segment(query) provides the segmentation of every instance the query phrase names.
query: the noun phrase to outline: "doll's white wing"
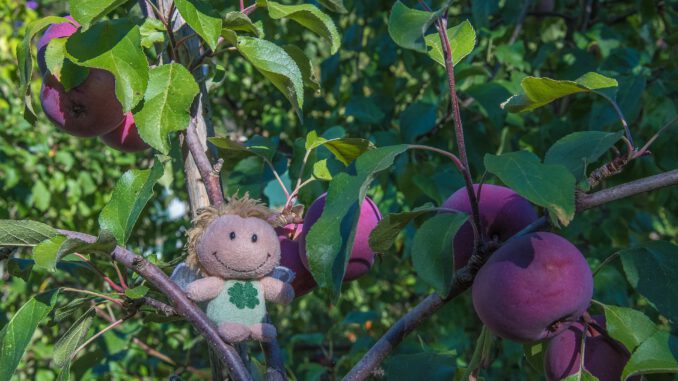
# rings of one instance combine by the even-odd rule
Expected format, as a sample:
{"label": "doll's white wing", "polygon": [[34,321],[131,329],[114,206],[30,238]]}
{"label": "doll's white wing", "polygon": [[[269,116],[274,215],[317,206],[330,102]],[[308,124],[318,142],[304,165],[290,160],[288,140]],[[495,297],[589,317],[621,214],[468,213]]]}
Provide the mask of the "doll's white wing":
{"label": "doll's white wing", "polygon": [[192,282],[200,278],[201,277],[197,271],[191,268],[184,262],[183,262],[176,266],[171,275],[170,279],[176,284],[185,292],[187,286]]}

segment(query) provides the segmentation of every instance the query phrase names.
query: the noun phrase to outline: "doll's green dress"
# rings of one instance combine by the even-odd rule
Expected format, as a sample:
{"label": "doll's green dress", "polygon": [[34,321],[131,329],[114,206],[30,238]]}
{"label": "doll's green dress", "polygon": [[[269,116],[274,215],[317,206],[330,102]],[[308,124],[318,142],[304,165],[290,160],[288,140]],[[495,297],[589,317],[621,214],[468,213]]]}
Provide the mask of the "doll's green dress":
{"label": "doll's green dress", "polygon": [[249,326],[259,323],[265,323],[266,309],[263,289],[259,280],[225,280],[224,285],[218,296],[210,301],[207,306],[206,311],[207,316],[218,325],[225,322],[237,323]]}

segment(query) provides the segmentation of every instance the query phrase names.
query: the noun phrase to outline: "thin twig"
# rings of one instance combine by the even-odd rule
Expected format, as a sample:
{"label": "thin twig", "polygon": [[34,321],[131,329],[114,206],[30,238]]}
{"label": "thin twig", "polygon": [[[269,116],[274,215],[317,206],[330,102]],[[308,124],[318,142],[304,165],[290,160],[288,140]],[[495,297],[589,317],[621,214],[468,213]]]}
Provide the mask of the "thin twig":
{"label": "thin twig", "polygon": [[96,266],[96,265],[83,255],[79,253],[72,253],[77,257],[87,263],[97,274],[101,276],[106,283],[114,290],[117,292],[123,292],[124,290],[122,287],[114,282]]}
{"label": "thin twig", "polygon": [[434,152],[444,156],[452,160],[455,165],[462,175],[465,171],[465,167],[457,156],[450,152],[440,149],[433,147],[422,145],[408,145],[408,148],[418,150],[424,150]]}
{"label": "thin twig", "polygon": [[[113,259],[136,272],[171,300],[177,313],[182,316],[205,337],[207,342],[215,351],[223,362],[228,366],[231,377],[235,380],[252,380],[251,376],[233,347],[223,341],[214,325],[200,308],[194,304],[176,284],[159,268],[145,259],[118,245],[112,254]],[[96,241],[96,237],[82,233],[64,230],[59,230],[59,233],[71,238],[76,238],[91,243]]]}
{"label": "thin twig", "polygon": [[472,211],[472,216],[471,225],[473,229],[474,237],[474,253],[483,243],[485,238],[481,224],[478,204],[472,182],[466,149],[458,99],[456,92],[456,87],[454,71],[454,66],[451,48],[447,32],[447,14],[445,14],[437,20],[437,27],[441,41],[445,58],[445,65],[451,102],[453,110],[455,126],[455,132],[460,159],[465,169],[462,172]]}
{"label": "thin twig", "polygon": [[67,292],[72,292],[85,294],[93,296],[107,300],[116,304],[122,306],[123,302],[121,300],[117,299],[98,293],[92,291],[73,288],[67,287],[62,287],[61,290]]}
{"label": "thin twig", "polygon": [[678,169],[674,169],[657,175],[647,177],[616,186],[609,188],[590,194],[578,194],[576,202],[577,211],[581,211],[617,200],[638,194],[648,192],[660,188],[678,184]]}
{"label": "thin twig", "polygon": [[111,324],[95,334],[89,339],[81,345],[74,351],[72,356],[74,356],[92,342],[102,335],[120,325],[126,321],[126,318],[123,318],[116,321]]}

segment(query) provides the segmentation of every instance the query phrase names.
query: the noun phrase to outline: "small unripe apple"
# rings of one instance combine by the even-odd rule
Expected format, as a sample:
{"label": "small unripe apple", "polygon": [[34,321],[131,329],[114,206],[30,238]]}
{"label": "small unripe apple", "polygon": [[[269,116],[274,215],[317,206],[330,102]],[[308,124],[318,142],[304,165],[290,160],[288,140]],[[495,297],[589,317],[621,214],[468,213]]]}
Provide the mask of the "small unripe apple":
{"label": "small unripe apple", "polygon": [[120,151],[127,152],[139,152],[151,148],[141,139],[132,114],[131,112],[126,114],[123,122],[113,131],[107,134],[100,136],[100,140],[109,146]]}
{"label": "small unripe apple", "polygon": [[[584,324],[578,322],[573,324],[566,330],[550,340],[544,355],[544,368],[546,377],[550,381],[558,381],[579,371],[581,363],[580,351],[583,337],[586,337],[584,363],[584,369],[598,378],[599,381],[617,381],[621,379],[622,371],[629,359],[629,354],[622,344],[609,337],[603,335],[590,327],[583,336]],[[604,316],[594,316],[593,318],[601,327],[605,328]],[[639,380],[639,377],[631,377],[632,381]]]}
{"label": "small unripe apple", "polygon": [[295,272],[295,277],[292,282],[292,286],[295,291],[295,297],[300,297],[312,291],[317,285],[313,277],[301,260],[299,246],[299,241],[295,239],[297,235],[301,233],[302,225],[296,225],[292,224],[284,227],[276,229],[281,246],[281,266],[286,267]]}
{"label": "small unripe apple", "polygon": [[79,24],[69,15],[64,18],[71,20],[75,25],[69,22],[53,24],[48,27],[37,43],[37,61],[40,73],[44,76],[47,72],[47,68],[45,58],[46,49],[49,42],[53,39],[57,38],[68,37],[75,33],[79,27]]}
{"label": "small unripe apple", "polygon": [[[538,218],[534,209],[528,201],[507,187],[483,183],[478,202],[480,219],[484,230],[485,237],[491,240],[495,239],[502,242],[509,238],[533,222]],[[468,220],[456,234],[453,242],[455,271],[466,265],[473,252],[474,235],[471,224]],[[468,214],[470,220],[472,211],[471,206],[466,188],[464,187],[455,192],[444,202],[443,207],[457,210]],[[473,184],[474,192],[478,193],[478,184]]]}
{"label": "small unripe apple", "polygon": [[41,104],[48,118],[64,131],[72,135],[80,137],[88,137],[99,136],[110,132],[120,126],[125,117],[122,107],[115,94],[115,80],[113,75],[107,71],[99,69],[90,69],[89,75],[84,82],[70,90],[66,91],[58,79],[53,75],[48,73],[44,79],[40,95]]}
{"label": "small unripe apple", "polygon": [[535,342],[555,336],[562,332],[579,319],[589,306],[593,291],[593,279],[591,271],[586,260],[576,247],[567,240],[555,234],[547,232],[538,232],[524,235],[508,242],[493,254],[477,274],[472,286],[472,297],[475,310],[482,322],[498,336],[518,342]]}
{"label": "small unripe apple", "polygon": [[[358,278],[367,273],[373,264],[376,255],[369,245],[369,236],[381,219],[381,215],[375,203],[368,197],[366,197],[361,207],[360,213],[351,254],[343,281],[350,281]],[[300,248],[301,258],[307,269],[308,263],[305,238],[313,225],[320,217],[324,208],[326,200],[326,194],[323,194],[311,204],[304,218],[304,223],[302,233],[300,237]]]}

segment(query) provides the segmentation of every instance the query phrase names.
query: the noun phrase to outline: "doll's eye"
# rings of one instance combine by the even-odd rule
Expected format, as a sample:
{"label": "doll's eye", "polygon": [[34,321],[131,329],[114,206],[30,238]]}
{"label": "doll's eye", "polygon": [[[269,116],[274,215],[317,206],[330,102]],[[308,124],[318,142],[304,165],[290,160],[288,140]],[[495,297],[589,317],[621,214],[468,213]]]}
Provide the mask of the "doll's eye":
{"label": "doll's eye", "polygon": [[256,243],[258,239],[258,236],[255,234],[253,234],[251,238],[251,241],[254,243]]}
{"label": "doll's eye", "polygon": [[230,232],[229,236],[231,240],[234,240],[236,237],[236,233],[234,232]]}

